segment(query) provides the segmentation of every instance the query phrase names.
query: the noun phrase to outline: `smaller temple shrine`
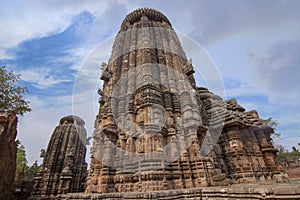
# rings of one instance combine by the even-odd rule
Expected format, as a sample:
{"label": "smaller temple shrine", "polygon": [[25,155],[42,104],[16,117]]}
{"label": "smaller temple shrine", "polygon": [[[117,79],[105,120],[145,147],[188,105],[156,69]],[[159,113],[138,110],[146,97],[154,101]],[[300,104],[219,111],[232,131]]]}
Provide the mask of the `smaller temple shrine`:
{"label": "smaller temple shrine", "polygon": [[86,130],[84,127],[85,123],[80,117],[70,115],[62,118],[52,134],[47,150],[42,150],[41,155],[44,159],[40,170],[35,178],[34,190],[33,195],[41,196],[55,196],[59,194],[63,194],[77,192],[84,192],[87,173],[87,163],[85,162],[86,152],[86,146],[88,142]]}

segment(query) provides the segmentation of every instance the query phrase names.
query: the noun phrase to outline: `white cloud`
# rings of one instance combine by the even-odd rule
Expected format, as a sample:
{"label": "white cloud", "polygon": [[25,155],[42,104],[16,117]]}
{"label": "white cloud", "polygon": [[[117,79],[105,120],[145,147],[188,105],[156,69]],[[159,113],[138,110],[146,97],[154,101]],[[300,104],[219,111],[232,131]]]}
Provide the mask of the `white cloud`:
{"label": "white cloud", "polygon": [[49,69],[44,68],[41,68],[37,69],[30,69],[22,71],[20,71],[20,74],[22,74],[22,80],[32,83],[33,86],[39,89],[45,89],[54,85],[62,83],[71,82],[72,82],[72,80],[56,78],[52,76],[51,75],[51,70]]}
{"label": "white cloud", "polygon": [[0,60],[5,59],[10,59],[14,57],[12,55],[8,55],[6,52],[6,48],[5,47],[1,47],[0,45]]}
{"label": "white cloud", "polygon": [[[6,47],[11,47],[16,45],[22,41],[30,39],[36,37],[42,37],[54,32],[60,32],[66,28],[70,23],[72,16],[63,16],[57,12],[52,11],[50,10],[46,11],[39,8],[34,8],[38,5],[29,4],[17,6],[11,3],[7,3],[2,2],[1,8],[6,10],[6,12],[2,12],[4,10],[1,10],[2,15],[1,20],[0,26],[1,30],[0,36],[1,40],[1,44]],[[48,14],[48,17],[43,17]]]}
{"label": "white cloud", "polygon": [[39,37],[44,37],[51,34],[61,32],[70,25],[74,17],[75,16],[84,11],[88,11],[99,17],[105,12],[109,5],[108,1],[81,1],[77,0],[69,1],[41,1],[33,0],[21,2],[5,1],[0,1],[0,11],[1,15],[0,22],[0,46],[7,48],[15,46],[23,41]]}
{"label": "white cloud", "polygon": [[[300,39],[294,39],[292,42],[288,41],[277,43],[273,45],[266,51],[262,55],[258,56],[255,55],[253,59],[257,62],[253,69],[254,71],[254,78],[261,87],[268,95],[271,101],[280,104],[285,104],[296,105],[300,106],[299,102],[300,94],[299,90],[300,80],[300,61],[298,53],[300,49]],[[299,108],[296,108],[299,112]]]}

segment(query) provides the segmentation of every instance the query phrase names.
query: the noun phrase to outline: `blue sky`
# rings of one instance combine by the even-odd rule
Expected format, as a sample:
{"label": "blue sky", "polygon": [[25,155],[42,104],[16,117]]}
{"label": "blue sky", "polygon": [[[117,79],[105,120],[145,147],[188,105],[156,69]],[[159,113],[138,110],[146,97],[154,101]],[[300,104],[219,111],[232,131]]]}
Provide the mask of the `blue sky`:
{"label": "blue sky", "polygon": [[[174,0],[170,1],[152,0],[148,1],[140,0],[121,0],[99,1],[85,0],[46,1],[30,0],[24,1],[18,0],[14,1],[2,0],[0,4],[0,64],[5,65],[22,75],[23,82],[31,92],[25,97],[31,101],[32,112],[19,119],[18,136],[26,147],[29,164],[39,159],[39,152],[41,148],[46,148],[49,139],[60,118],[66,115],[74,113],[84,118],[89,135],[92,134],[95,117],[97,113],[97,105],[95,91],[101,84],[98,80],[101,62],[107,62],[111,51],[111,44],[120,27],[122,21],[127,14],[135,9],[142,7],[150,7],[159,10],[168,17],[176,31],[203,47],[213,62],[218,74],[222,77],[225,89],[225,93],[221,95],[227,99],[236,98],[240,104],[248,110],[256,109],[262,118],[272,117],[280,123],[276,131],[283,133],[279,142],[289,149],[300,142],[300,100],[299,86],[300,82],[300,28],[299,24],[300,14],[300,1],[286,0],[219,1],[215,0]],[[188,56],[192,58],[194,65],[201,72],[207,70],[206,66],[195,58],[192,47],[182,44]]]}

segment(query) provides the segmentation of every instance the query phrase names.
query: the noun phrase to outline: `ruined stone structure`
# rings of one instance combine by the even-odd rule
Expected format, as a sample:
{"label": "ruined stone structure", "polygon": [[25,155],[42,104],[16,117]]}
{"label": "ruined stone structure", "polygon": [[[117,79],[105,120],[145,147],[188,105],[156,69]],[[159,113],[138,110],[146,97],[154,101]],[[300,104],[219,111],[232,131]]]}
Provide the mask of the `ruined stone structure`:
{"label": "ruined stone structure", "polygon": [[55,129],[52,135],[46,151],[42,150],[41,155],[44,159],[40,170],[35,178],[34,190],[33,195],[44,197],[56,196],[58,194],[63,194],[75,192],[84,192],[85,184],[87,173],[87,164],[85,160],[86,153],[87,135],[86,131],[84,127],[85,123],[82,119],[76,116],[66,116],[61,119],[58,126]]}
{"label": "ruined stone structure", "polygon": [[102,71],[103,89],[99,89],[99,97],[100,108],[97,117],[91,152],[92,157],[86,191],[88,193],[133,192],[143,192],[211,186],[227,185],[234,183],[264,181],[271,180],[272,176],[280,172],[275,159],[276,151],[273,146],[270,135],[273,131],[272,127],[264,126],[256,111],[246,112],[234,99],[226,101],[204,88],[197,87],[193,74],[194,70],[191,60],[187,59],[176,34],[169,20],[160,12],[150,9],[139,9],[127,15],[115,40],[111,56],[108,64],[102,64]]}
{"label": "ruined stone structure", "polygon": [[17,134],[17,121],[18,121],[16,116],[13,112],[0,110],[0,115],[0,199],[12,199],[12,187],[14,182],[16,167],[16,159],[17,145],[15,141]]}

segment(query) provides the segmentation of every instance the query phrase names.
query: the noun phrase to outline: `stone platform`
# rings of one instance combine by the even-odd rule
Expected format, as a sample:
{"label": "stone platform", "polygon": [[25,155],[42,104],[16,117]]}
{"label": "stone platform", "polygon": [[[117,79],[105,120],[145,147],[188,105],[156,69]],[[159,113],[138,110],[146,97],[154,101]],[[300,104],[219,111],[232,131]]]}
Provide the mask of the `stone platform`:
{"label": "stone platform", "polygon": [[[202,200],[248,200],[252,199],[263,200],[300,200],[300,182],[293,182],[295,183],[279,184],[268,185],[252,184],[244,184],[234,185],[226,187],[212,187],[194,188],[188,189],[170,190],[154,192],[148,192],[142,193],[138,192],[128,193],[117,193],[95,194],[90,194],[76,193],[61,195],[51,198],[42,198],[45,199],[75,200],[82,199],[89,199],[98,200],[102,199],[109,200],[136,200],[134,199],[145,200],[153,199],[160,200],[177,200],[182,199],[189,200],[193,200],[197,199]],[[31,200],[36,200],[41,198],[31,198]]]}

